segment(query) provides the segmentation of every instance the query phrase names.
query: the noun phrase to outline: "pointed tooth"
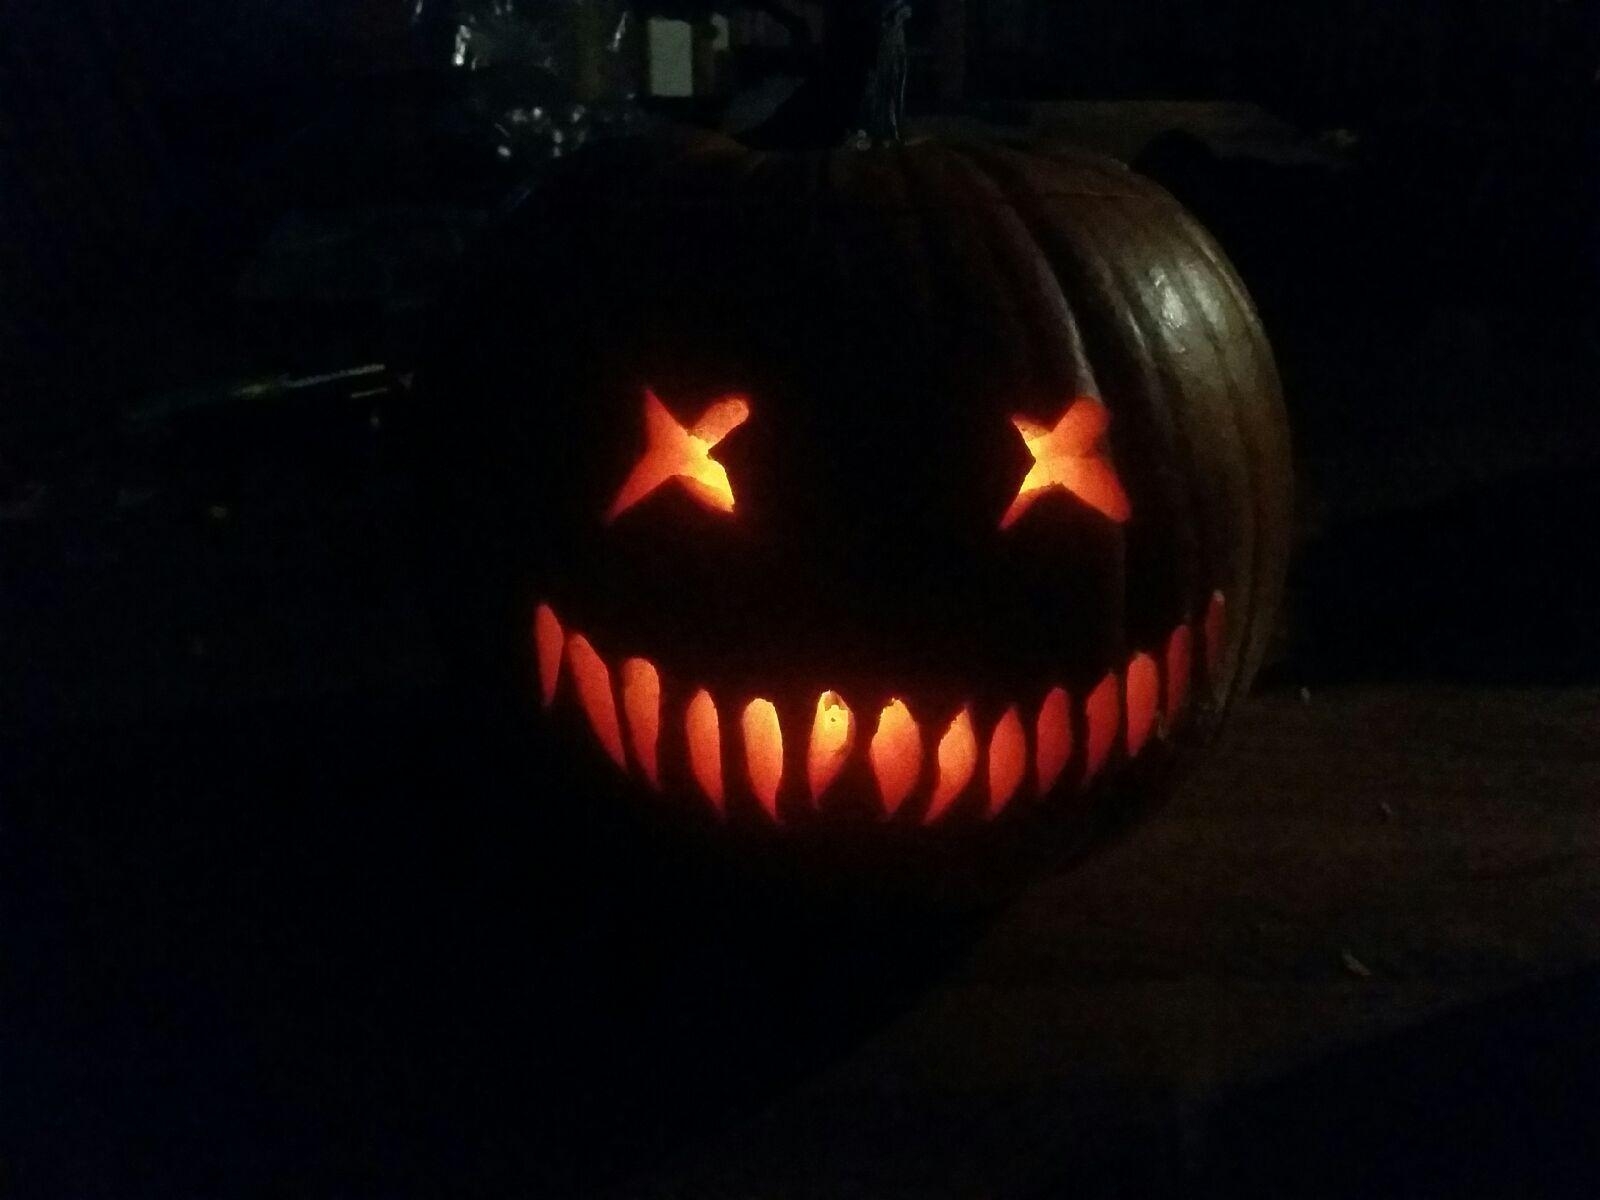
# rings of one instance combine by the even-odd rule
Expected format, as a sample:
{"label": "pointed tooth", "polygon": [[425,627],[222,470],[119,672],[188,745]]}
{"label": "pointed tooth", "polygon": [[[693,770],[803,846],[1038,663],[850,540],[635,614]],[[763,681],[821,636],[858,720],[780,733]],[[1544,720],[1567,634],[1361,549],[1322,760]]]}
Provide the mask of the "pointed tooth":
{"label": "pointed tooth", "polygon": [[937,751],[938,779],[924,822],[930,824],[940,819],[967,787],[976,771],[978,758],[978,750],[970,710],[964,707],[953,719],[940,741]]}
{"label": "pointed tooth", "polygon": [[1184,623],[1175,627],[1166,647],[1166,683],[1164,712],[1169,727],[1175,725],[1187,702],[1190,676],[1192,668],[1193,634],[1188,624]]}
{"label": "pointed tooth", "polygon": [[626,769],[626,761],[608,667],[582,634],[572,634],[567,641],[567,658],[577,689],[580,702],[601,745],[619,767]]}
{"label": "pointed tooth", "polygon": [[537,661],[543,705],[547,708],[553,703],[558,683],[565,642],[564,634],[558,619],[548,604],[540,604],[535,611],[534,632]]}
{"label": "pointed tooth", "polygon": [[989,749],[989,797],[988,816],[992,818],[1001,812],[1020,786],[1026,771],[1026,737],[1017,708],[1014,704],[1006,710],[992,733]]}
{"label": "pointed tooth", "polygon": [[659,673],[651,662],[642,658],[631,658],[624,662],[622,669],[623,710],[627,720],[630,744],[635,760],[651,785],[659,789],[658,745],[659,739],[661,687]]}
{"label": "pointed tooth", "polygon": [[714,701],[707,690],[701,689],[692,698],[685,711],[685,728],[690,769],[697,783],[720,816],[725,813],[721,752],[721,738],[718,712]]}
{"label": "pointed tooth", "polygon": [[828,691],[819,696],[808,749],[808,781],[811,798],[815,804],[831,785],[845,766],[853,749],[856,733],[854,713],[836,692]]}
{"label": "pointed tooth", "polygon": [[1121,722],[1121,705],[1120,682],[1114,672],[1104,677],[1091,693],[1085,705],[1088,726],[1084,778],[1085,785],[1096,776],[1106,763],[1119,731]]}
{"label": "pointed tooth", "polygon": [[1140,652],[1134,655],[1128,664],[1126,684],[1127,748],[1129,758],[1137,755],[1143,747],[1155,725],[1158,711],[1159,673],[1155,660],[1148,654]]}
{"label": "pointed tooth", "polygon": [[1215,591],[1211,597],[1203,620],[1202,637],[1208,682],[1213,691],[1217,691],[1218,679],[1222,666],[1225,647],[1227,618],[1225,597],[1221,591]]}
{"label": "pointed tooth", "polygon": [[922,755],[920,731],[907,706],[900,699],[893,699],[883,710],[869,748],[869,757],[879,788],[886,814],[892,817],[914,788],[920,776]]}
{"label": "pointed tooth", "polygon": [[742,715],[741,722],[749,783],[757,799],[771,818],[777,819],[777,804],[783,769],[783,748],[781,726],[775,707],[770,701],[758,698],[749,702]]}
{"label": "pointed tooth", "polygon": [[1041,798],[1055,786],[1071,757],[1072,749],[1072,735],[1069,697],[1064,688],[1056,687],[1050,690],[1041,705],[1036,728],[1036,765],[1038,789]]}

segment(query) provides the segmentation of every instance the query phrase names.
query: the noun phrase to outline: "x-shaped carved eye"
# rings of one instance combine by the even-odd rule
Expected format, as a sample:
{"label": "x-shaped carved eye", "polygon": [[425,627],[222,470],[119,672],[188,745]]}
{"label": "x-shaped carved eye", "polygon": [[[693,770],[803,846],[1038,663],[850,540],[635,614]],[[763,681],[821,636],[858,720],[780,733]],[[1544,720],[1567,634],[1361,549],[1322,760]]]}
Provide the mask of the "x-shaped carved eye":
{"label": "x-shaped carved eye", "polygon": [[1105,447],[1105,436],[1110,418],[1103,404],[1089,396],[1073,399],[1053,426],[1046,426],[1020,414],[1011,418],[1035,460],[1000,524],[1002,530],[1010,528],[1040,498],[1055,489],[1063,489],[1119,524],[1128,521],[1132,509]]}
{"label": "x-shaped carved eye", "polygon": [[747,399],[733,395],[709,405],[694,424],[686,429],[649,388],[644,397],[644,422],[647,445],[607,511],[606,521],[612,521],[668,482],[677,482],[700,503],[716,512],[731,513],[735,506],[734,492],[723,465],[710,457],[710,451],[748,419],[750,409]]}

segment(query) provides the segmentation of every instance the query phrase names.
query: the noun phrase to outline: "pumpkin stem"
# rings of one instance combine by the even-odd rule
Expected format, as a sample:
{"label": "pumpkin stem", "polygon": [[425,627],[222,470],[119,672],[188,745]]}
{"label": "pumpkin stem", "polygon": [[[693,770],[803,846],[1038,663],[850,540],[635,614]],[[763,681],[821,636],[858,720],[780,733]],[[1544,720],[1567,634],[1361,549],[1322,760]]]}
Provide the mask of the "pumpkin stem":
{"label": "pumpkin stem", "polygon": [[867,72],[859,124],[853,139],[858,144],[873,144],[898,141],[904,116],[908,63],[906,28],[911,12],[910,0],[882,0],[873,7],[879,11],[875,29],[869,27],[869,33],[877,38],[875,59]]}

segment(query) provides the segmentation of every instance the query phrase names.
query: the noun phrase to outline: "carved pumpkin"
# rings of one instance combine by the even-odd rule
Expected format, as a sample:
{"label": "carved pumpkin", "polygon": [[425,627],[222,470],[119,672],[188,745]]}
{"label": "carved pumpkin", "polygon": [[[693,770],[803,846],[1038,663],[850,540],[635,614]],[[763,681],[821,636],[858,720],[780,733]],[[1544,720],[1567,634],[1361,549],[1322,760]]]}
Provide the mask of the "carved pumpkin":
{"label": "carved pumpkin", "polygon": [[[444,420],[435,446],[462,536],[488,537],[451,569],[458,603],[496,597],[484,620],[525,686],[531,721],[562,723],[584,756],[633,781],[632,803],[726,839],[885,846],[891,859],[934,847],[1069,841],[1155,796],[1186,748],[1207,740],[1258,664],[1282,582],[1290,489],[1285,421],[1272,359],[1243,287],[1214,243],[1164,192],[1114,163],[936,143],[798,154],[760,154],[710,134],[595,149],[512,221],[462,309],[462,331],[425,379]],[[499,575],[464,568],[487,555]]]}

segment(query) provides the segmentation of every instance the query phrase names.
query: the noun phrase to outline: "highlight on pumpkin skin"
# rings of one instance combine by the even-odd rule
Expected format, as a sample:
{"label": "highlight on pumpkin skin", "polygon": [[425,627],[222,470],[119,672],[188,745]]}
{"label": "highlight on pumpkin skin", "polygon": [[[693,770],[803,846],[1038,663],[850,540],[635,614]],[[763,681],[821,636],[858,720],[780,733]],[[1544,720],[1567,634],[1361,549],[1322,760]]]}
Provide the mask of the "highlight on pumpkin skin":
{"label": "highlight on pumpkin skin", "polygon": [[1020,786],[1026,771],[1026,737],[1016,706],[1012,706],[1005,712],[993,731],[989,749],[989,802],[988,815],[992,818],[1001,812]]}
{"label": "highlight on pumpkin skin", "polygon": [[1145,653],[1137,653],[1129,662],[1126,681],[1127,751],[1130,757],[1137,755],[1146,743],[1157,719],[1160,686],[1158,668],[1153,658]]}
{"label": "highlight on pumpkin skin", "polygon": [[732,513],[735,507],[734,493],[724,466],[709,456],[712,449],[749,418],[749,402],[741,397],[728,397],[709,406],[691,428],[685,428],[649,388],[644,399],[645,450],[622,485],[605,515],[609,523],[670,481],[676,481],[702,505],[717,512]]}
{"label": "highlight on pumpkin skin", "polygon": [[1226,601],[1222,591],[1215,591],[1211,598],[1203,621],[1204,652],[1208,673],[1213,687],[1220,671],[1226,634]]}
{"label": "highlight on pumpkin skin", "polygon": [[580,703],[601,745],[619,768],[626,769],[626,761],[619,722],[608,668],[586,639],[581,634],[574,634],[567,640],[567,658],[577,690]]}
{"label": "highlight on pumpkin skin", "polygon": [[893,699],[883,710],[869,748],[869,757],[879,788],[886,814],[892,817],[915,787],[921,772],[922,751],[920,731],[907,706],[900,699]]}
{"label": "highlight on pumpkin skin", "polygon": [[937,751],[938,780],[923,822],[930,824],[938,820],[966,789],[976,771],[978,751],[970,710],[964,708],[952,721],[940,741]]}
{"label": "highlight on pumpkin skin", "polygon": [[1072,739],[1069,697],[1062,687],[1054,687],[1046,696],[1041,706],[1036,727],[1036,766],[1039,795],[1044,796],[1055,786],[1071,757]]}
{"label": "highlight on pumpkin skin", "polygon": [[850,756],[855,740],[855,720],[852,712],[837,692],[829,691],[819,696],[808,749],[808,781],[812,802],[817,802],[842,771]]}
{"label": "highlight on pumpkin skin", "polygon": [[685,720],[686,739],[690,769],[698,785],[720,815],[725,812],[719,719],[715,703],[709,693],[703,689],[695,694],[686,709]]}
{"label": "highlight on pumpkin skin", "polygon": [[743,712],[741,721],[749,783],[757,799],[770,816],[777,820],[777,800],[783,772],[783,747],[780,721],[775,707],[770,701],[758,698],[750,702]]}
{"label": "highlight on pumpkin skin", "polygon": [[564,633],[556,616],[548,604],[540,604],[535,612],[534,631],[536,652],[543,706],[547,708],[553,703],[558,683],[565,642]]}
{"label": "highlight on pumpkin skin", "polygon": [[1000,521],[1001,530],[1009,529],[1037,500],[1053,489],[1063,489],[1117,523],[1127,522],[1131,515],[1131,506],[1104,443],[1110,417],[1102,402],[1082,395],[1072,401],[1054,425],[1046,426],[1020,414],[1011,418],[1035,460],[1010,507]]}
{"label": "highlight on pumpkin skin", "polygon": [[1121,720],[1121,701],[1120,682],[1113,672],[1107,675],[1095,688],[1086,703],[1087,735],[1084,780],[1086,784],[1097,775],[1108,759],[1117,737]]}
{"label": "highlight on pumpkin skin", "polygon": [[642,658],[630,658],[622,664],[622,685],[623,707],[627,722],[630,743],[635,758],[651,785],[659,789],[658,750],[660,715],[660,686],[659,673],[653,664]]}
{"label": "highlight on pumpkin skin", "polygon": [[1166,680],[1164,709],[1169,727],[1174,725],[1181,714],[1187,702],[1189,681],[1192,665],[1192,648],[1193,636],[1188,624],[1184,623],[1174,629],[1166,648]]}

